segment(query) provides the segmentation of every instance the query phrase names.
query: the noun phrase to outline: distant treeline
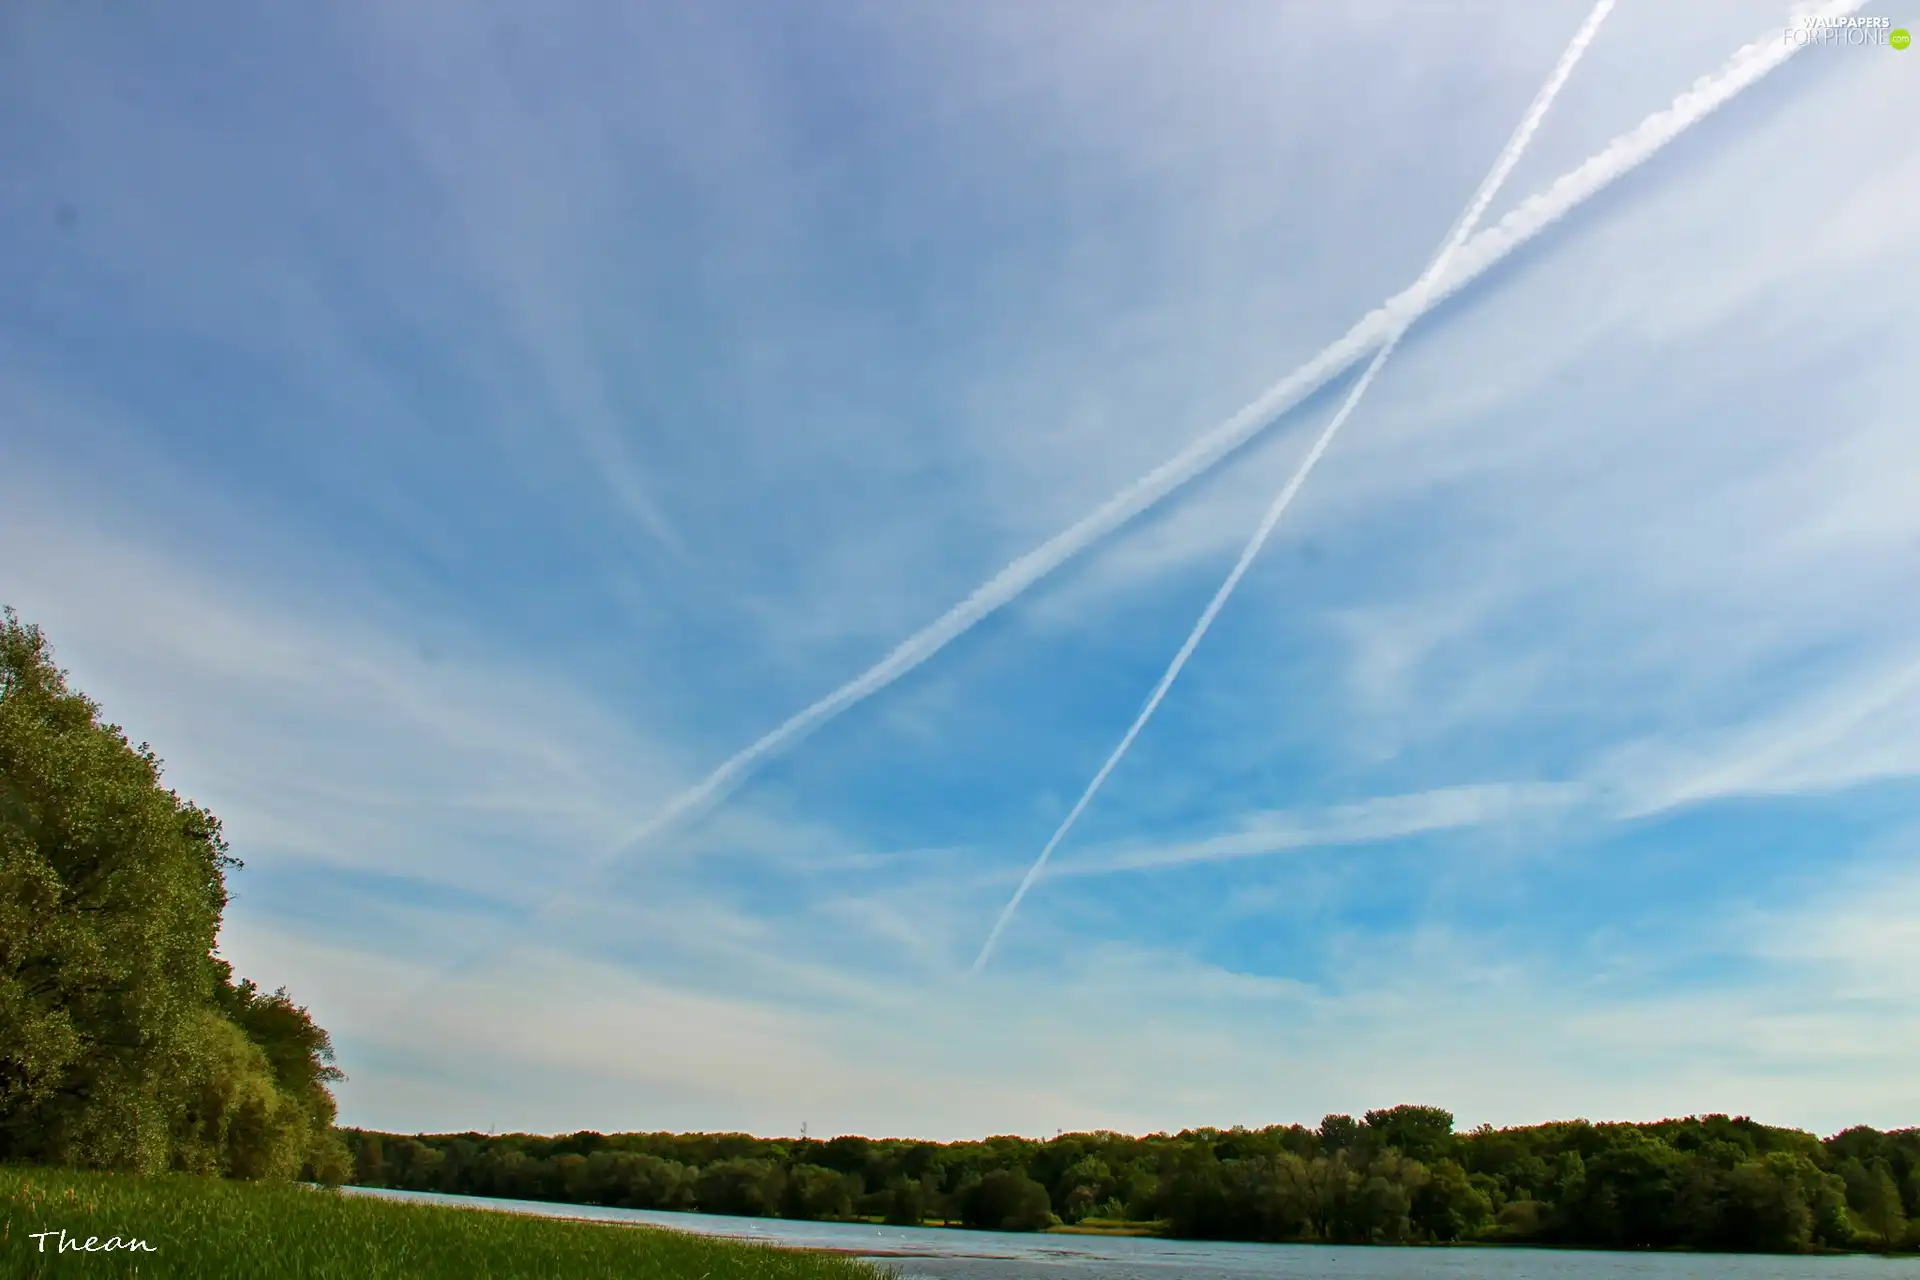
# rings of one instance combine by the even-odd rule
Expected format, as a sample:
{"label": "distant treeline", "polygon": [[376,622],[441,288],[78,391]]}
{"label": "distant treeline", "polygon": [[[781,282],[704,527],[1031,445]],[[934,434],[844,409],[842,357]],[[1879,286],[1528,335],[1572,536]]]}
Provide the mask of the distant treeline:
{"label": "distant treeline", "polygon": [[56,667],[44,636],[8,610],[0,614],[0,1160],[145,1172],[171,1170],[237,1177],[342,1181],[349,1167],[328,1085],[340,1078],[327,1034],[284,991],[268,994],[235,975],[213,951],[227,897],[224,874],[235,865],[216,817],[161,785],[161,761],[145,744],[135,748]]}
{"label": "distant treeline", "polygon": [[1223,1240],[1376,1243],[1508,1242],[1606,1247],[1792,1252],[1826,1249],[1904,1249],[1919,1246],[1920,1128],[1886,1133],[1859,1126],[1829,1138],[1720,1115],[1644,1124],[1562,1123],[1455,1133],[1452,1114],[1434,1107],[1400,1106],[1363,1116],[1328,1115],[1317,1128],[1201,1129],[1170,1135],[1072,1134],[1044,1142],[1011,1136],[942,1144],[893,1139],[764,1139],[740,1134],[398,1135],[349,1130],[358,1184],[483,1196],[752,1216],[952,1223],[987,1229],[1036,1230],[1058,1223],[1150,1223],[1172,1235]]}

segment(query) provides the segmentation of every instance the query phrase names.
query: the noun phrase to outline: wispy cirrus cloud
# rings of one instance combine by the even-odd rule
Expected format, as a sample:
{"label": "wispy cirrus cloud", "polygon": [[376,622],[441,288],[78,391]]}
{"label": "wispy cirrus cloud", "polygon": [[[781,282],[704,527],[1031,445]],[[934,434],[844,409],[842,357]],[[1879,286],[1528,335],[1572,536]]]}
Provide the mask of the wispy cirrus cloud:
{"label": "wispy cirrus cloud", "polygon": [[1695,741],[1670,739],[1626,745],[1604,765],[1626,797],[1622,815],[1631,817],[1717,799],[1829,792],[1876,781],[1920,777],[1920,662],[1907,655],[1835,680],[1815,694]]}
{"label": "wispy cirrus cloud", "polygon": [[1231,831],[1191,841],[1089,850],[1061,860],[1052,873],[1061,877],[1099,875],[1229,861],[1311,849],[1328,849],[1494,825],[1569,808],[1593,797],[1593,788],[1580,782],[1471,783],[1408,795],[1374,797],[1362,802],[1315,811],[1243,814]]}

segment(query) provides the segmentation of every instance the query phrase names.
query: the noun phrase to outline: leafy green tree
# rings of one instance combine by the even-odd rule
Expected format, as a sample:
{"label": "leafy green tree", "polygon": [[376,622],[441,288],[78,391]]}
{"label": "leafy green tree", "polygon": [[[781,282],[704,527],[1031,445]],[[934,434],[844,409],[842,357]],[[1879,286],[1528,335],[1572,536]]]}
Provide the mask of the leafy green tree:
{"label": "leafy green tree", "polygon": [[1274,1241],[1298,1239],[1310,1231],[1315,1221],[1317,1187],[1312,1178],[1312,1165],[1289,1152],[1279,1150],[1226,1161],[1213,1160],[1210,1152],[1198,1153],[1176,1175],[1170,1199],[1172,1228],[1176,1235],[1201,1238]]}
{"label": "leafy green tree", "polygon": [[[1505,1167],[1503,1182],[1507,1190],[1509,1199],[1532,1200],[1545,1193],[1555,1184],[1553,1172],[1539,1155],[1530,1152],[1512,1159]],[[1475,1177],[1492,1176],[1484,1173],[1476,1173]]]}
{"label": "leafy green tree", "polygon": [[[413,1139],[406,1139],[392,1145],[388,1150],[390,1185],[403,1189],[425,1191],[438,1189],[446,1157],[439,1146]],[[547,1186],[524,1187],[523,1194],[529,1199],[548,1199],[550,1194]]]}
{"label": "leafy green tree", "polygon": [[1309,1221],[1306,1233],[1307,1238],[1325,1241],[1352,1241],[1365,1239],[1354,1208],[1354,1202],[1361,1185],[1361,1172],[1343,1149],[1311,1162],[1307,1170]]}
{"label": "leafy green tree", "polygon": [[[56,667],[44,635],[6,610],[0,622],[0,1157],[140,1170],[174,1167],[252,1177],[306,1175],[336,1182],[346,1174],[347,1155],[333,1132],[332,1072],[304,1084],[280,1079],[277,1041],[228,1016],[228,968],[211,953],[226,900],[224,872],[234,865],[216,818],[160,785],[160,760],[148,746],[134,747]],[[263,1009],[264,1030],[280,1011]]]}
{"label": "leafy green tree", "polygon": [[367,1187],[386,1187],[389,1173],[385,1159],[382,1140],[379,1134],[360,1133],[356,1135],[353,1144],[353,1165],[352,1180],[355,1185]]}
{"label": "leafy green tree", "polygon": [[1552,1206],[1544,1202],[1532,1199],[1517,1199],[1509,1201],[1498,1210],[1489,1235],[1491,1239],[1518,1243],[1533,1241],[1544,1237],[1550,1230]]}
{"label": "leafy green tree", "polygon": [[779,1167],[767,1159],[733,1158],[712,1163],[700,1172],[696,1186],[698,1205],[703,1212],[752,1217],[774,1216],[781,1202],[785,1178]]}
{"label": "leafy green tree", "polygon": [[1061,1217],[1068,1222],[1077,1222],[1089,1215],[1094,1207],[1109,1198],[1113,1184],[1112,1172],[1104,1161],[1095,1155],[1085,1155],[1066,1168],[1059,1177],[1051,1196],[1054,1203],[1060,1206]]}
{"label": "leafy green tree", "polygon": [[1814,1161],[1809,1160],[1805,1163],[1814,1169],[1816,1176],[1809,1184],[1808,1200],[1813,1219],[1812,1236],[1814,1244],[1831,1249],[1844,1249],[1854,1245],[1856,1233],[1848,1209],[1844,1182],[1834,1174],[1820,1169]]}
{"label": "leafy green tree", "polygon": [[925,1221],[934,1198],[926,1181],[902,1178],[888,1190],[884,1217],[887,1224],[913,1226]]}
{"label": "leafy green tree", "polygon": [[853,1214],[855,1197],[859,1194],[859,1177],[817,1165],[799,1164],[788,1169],[780,1209],[782,1217],[817,1220],[850,1218]]}
{"label": "leafy green tree", "polygon": [[1430,1181],[1429,1171],[1421,1164],[1390,1151],[1373,1160],[1366,1171],[1357,1192],[1349,1202],[1345,1238],[1363,1242],[1401,1243],[1411,1237],[1413,1199]]}
{"label": "leafy green tree", "polygon": [[1678,1205],[1686,1158],[1662,1141],[1629,1126],[1605,1134],[1607,1145],[1584,1163],[1585,1192],[1577,1201],[1561,1201],[1589,1239],[1623,1248],[1669,1247],[1681,1241]]}
{"label": "leafy green tree", "polygon": [[1883,1251],[1890,1252],[1902,1246],[1907,1232],[1907,1219],[1902,1198],[1889,1166],[1885,1161],[1878,1161],[1869,1171],[1870,1179],[1861,1209],[1861,1215],[1867,1226],[1877,1238]]}
{"label": "leafy green tree", "polygon": [[1045,1187],[1019,1171],[1011,1169],[996,1169],[986,1174],[968,1190],[961,1204],[961,1219],[970,1227],[1007,1231],[1029,1231],[1043,1229],[1052,1223],[1051,1204]]}
{"label": "leafy green tree", "polygon": [[1725,1197],[1710,1239],[1716,1247],[1740,1251],[1803,1252],[1811,1245],[1814,1220],[1797,1160],[1783,1153],[1774,1153],[1738,1164],[1727,1176]]}
{"label": "leafy green tree", "polygon": [[623,1207],[660,1210],[684,1210],[696,1207],[696,1172],[680,1162],[645,1153],[619,1153],[612,1158],[618,1198],[608,1202]]}
{"label": "leafy green tree", "polygon": [[266,1053],[235,1024],[209,1009],[199,1012],[189,1055],[181,1062],[185,1106],[177,1115],[172,1136],[174,1166],[195,1173],[258,1179],[285,1179],[296,1175],[313,1140],[310,1117],[298,1110],[298,1102],[278,1089]]}
{"label": "leafy green tree", "polygon": [[159,786],[160,761],[147,746],[132,747],[118,728],[100,722],[96,705],[68,687],[42,634],[7,611],[0,623],[0,1014],[0,1157],[147,1170],[167,1167],[180,1066],[193,1061],[213,978],[209,957],[225,900],[222,871],[233,863],[215,818]]}
{"label": "leafy green tree", "polygon": [[1441,1158],[1431,1166],[1429,1179],[1414,1196],[1412,1213],[1414,1228],[1427,1239],[1446,1242],[1472,1239],[1488,1225],[1493,1213],[1490,1198],[1476,1186],[1463,1167],[1451,1159]]}
{"label": "leafy green tree", "polygon": [[1391,1149],[1416,1160],[1429,1162],[1445,1157],[1453,1151],[1454,1115],[1439,1107],[1400,1105],[1388,1109],[1368,1111],[1363,1118],[1364,1127],[1377,1150]]}
{"label": "leafy green tree", "polygon": [[[553,1157],[545,1181],[546,1198],[563,1203],[592,1203],[597,1189],[592,1183],[590,1166],[588,1157],[577,1152],[570,1152]],[[441,1154],[444,1162],[447,1152],[443,1150]]]}
{"label": "leafy green tree", "polygon": [[842,1135],[827,1141],[813,1157],[813,1161],[821,1166],[838,1172],[859,1175],[864,1179],[868,1167],[872,1145],[869,1139],[856,1135]]}
{"label": "leafy green tree", "polygon": [[1242,1167],[1231,1181],[1239,1202],[1238,1215],[1248,1228],[1240,1237],[1277,1241],[1302,1239],[1309,1231],[1315,1215],[1313,1163],[1290,1151],[1279,1151],[1241,1162]]}
{"label": "leafy green tree", "polygon": [[1586,1196],[1588,1179],[1585,1160],[1578,1150],[1566,1150],[1559,1153],[1551,1177],[1550,1189],[1553,1200],[1564,1207],[1578,1205]]}
{"label": "leafy green tree", "polygon": [[340,1079],[326,1034],[283,992],[264,997],[249,983],[232,984],[230,968],[212,953],[226,901],[225,872],[235,866],[217,818],[161,785],[161,761],[148,745],[134,747],[57,668],[43,633],[0,611],[0,1157],[143,1171],[173,1168],[251,1178],[345,1179],[352,1163],[337,1131],[330,1084]]}
{"label": "leafy green tree", "polygon": [[1361,1127],[1351,1116],[1342,1114],[1328,1114],[1323,1118],[1317,1134],[1323,1149],[1329,1155],[1339,1151],[1351,1151],[1360,1149],[1364,1143]]}
{"label": "leafy green tree", "polygon": [[344,1180],[352,1164],[343,1139],[335,1126],[336,1105],[329,1086],[346,1078],[336,1064],[330,1035],[315,1023],[307,1009],[295,1003],[284,987],[266,996],[249,979],[233,983],[229,964],[214,959],[216,1005],[262,1052],[277,1091],[282,1095],[283,1127],[301,1129],[297,1173],[305,1179],[336,1184]]}

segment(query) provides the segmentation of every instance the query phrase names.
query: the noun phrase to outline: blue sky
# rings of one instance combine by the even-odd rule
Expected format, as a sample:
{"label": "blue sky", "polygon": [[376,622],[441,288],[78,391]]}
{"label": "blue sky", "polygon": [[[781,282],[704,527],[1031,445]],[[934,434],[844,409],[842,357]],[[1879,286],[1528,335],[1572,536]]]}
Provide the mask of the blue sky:
{"label": "blue sky", "polygon": [[[171,783],[219,812],[241,857],[222,948],[246,974],[291,988],[337,1036],[345,1122],[396,1129],[703,1129],[963,1135],[1297,1121],[1411,1100],[1451,1106],[1464,1124],[1728,1111],[1819,1129],[1920,1121],[1920,440],[1912,426],[1920,183],[1920,52],[1826,46],[1797,56],[1424,316],[1345,430],[1157,716],[973,981],[961,977],[1017,879],[1127,723],[1346,384],[1336,380],[1205,475],[1086,550],[913,671],[772,758],[723,803],[634,847],[628,838],[681,792],[1262,392],[1416,277],[1584,14],[1585,3],[1288,5],[547,6],[330,4],[251,14],[12,5],[0,21],[0,597],[46,627],[81,686],[167,759]],[[1783,3],[1621,3],[1490,213],[1499,218],[1786,19]]]}

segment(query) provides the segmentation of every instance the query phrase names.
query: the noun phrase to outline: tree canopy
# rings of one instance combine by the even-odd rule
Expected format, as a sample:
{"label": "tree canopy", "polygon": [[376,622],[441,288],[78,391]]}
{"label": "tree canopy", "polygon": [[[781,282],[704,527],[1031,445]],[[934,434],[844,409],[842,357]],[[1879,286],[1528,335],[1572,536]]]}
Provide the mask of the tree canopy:
{"label": "tree canopy", "polygon": [[248,1177],[305,1177],[337,1181],[348,1171],[329,1085],[340,1078],[328,1036],[285,991],[264,995],[214,954],[233,858],[216,817],[162,785],[162,761],[146,743],[135,747],[55,665],[45,635],[7,609],[0,618],[0,1158],[139,1171],[174,1169]]}
{"label": "tree canopy", "polygon": [[944,1144],[898,1139],[771,1139],[739,1134],[397,1135],[351,1130],[356,1183],[484,1196],[797,1218],[880,1218],[897,1223],[944,1222],[997,1230],[1035,1230],[1056,1222],[1141,1222],[1179,1236],[1228,1240],[1393,1243],[1477,1241],[1640,1248],[1783,1252],[1920,1246],[1911,1226],[1920,1192],[1920,1130],[1851,1129],[1824,1142],[1809,1133],[1718,1115],[1636,1124],[1561,1123],[1455,1133],[1452,1114],[1436,1107],[1400,1106],[1303,1126],[1189,1130],[1174,1135],[1068,1134],[1043,1142],[1013,1136]]}

